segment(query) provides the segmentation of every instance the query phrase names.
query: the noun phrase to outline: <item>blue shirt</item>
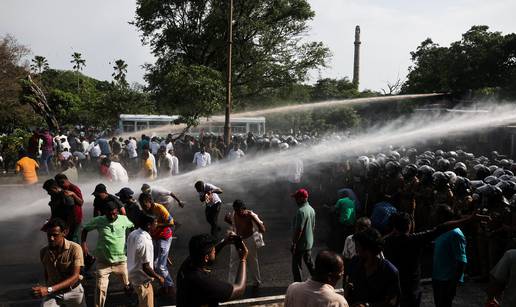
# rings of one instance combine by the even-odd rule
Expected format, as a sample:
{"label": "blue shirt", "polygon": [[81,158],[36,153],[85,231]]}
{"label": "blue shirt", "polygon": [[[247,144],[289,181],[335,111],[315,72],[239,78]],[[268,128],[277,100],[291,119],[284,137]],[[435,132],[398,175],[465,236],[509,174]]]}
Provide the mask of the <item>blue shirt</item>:
{"label": "blue shirt", "polygon": [[109,144],[107,140],[103,138],[100,138],[96,141],[99,146],[101,150],[101,154],[103,155],[107,155],[108,156],[111,152]]}
{"label": "blue shirt", "polygon": [[375,205],[372,214],[371,218],[371,222],[372,226],[383,234],[387,233],[389,226],[390,218],[393,214],[397,212],[397,209],[391,204],[387,202],[380,202]]}
{"label": "blue shirt", "polygon": [[[458,227],[441,235],[436,239],[435,243],[433,259],[433,270],[432,277],[434,280],[445,281],[449,281],[456,278],[457,266],[457,262],[467,263],[466,250],[466,239],[462,232]],[[463,283],[463,273],[459,280]]]}

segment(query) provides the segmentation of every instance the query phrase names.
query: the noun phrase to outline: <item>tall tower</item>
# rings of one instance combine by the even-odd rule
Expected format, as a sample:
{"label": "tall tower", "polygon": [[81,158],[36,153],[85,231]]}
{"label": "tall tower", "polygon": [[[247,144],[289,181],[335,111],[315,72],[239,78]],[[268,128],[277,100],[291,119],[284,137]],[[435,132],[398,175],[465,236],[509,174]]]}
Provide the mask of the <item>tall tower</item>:
{"label": "tall tower", "polygon": [[360,58],[360,43],[361,45],[360,38],[360,27],[357,25],[355,29],[354,53],[354,59],[353,74],[353,78],[352,82],[358,90],[359,82],[359,78]]}

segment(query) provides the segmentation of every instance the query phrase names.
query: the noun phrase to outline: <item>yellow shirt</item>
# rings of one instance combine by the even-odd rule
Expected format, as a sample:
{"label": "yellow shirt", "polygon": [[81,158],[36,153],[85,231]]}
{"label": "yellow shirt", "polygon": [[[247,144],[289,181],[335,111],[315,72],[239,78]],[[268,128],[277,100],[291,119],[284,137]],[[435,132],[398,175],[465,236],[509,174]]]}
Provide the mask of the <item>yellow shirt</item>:
{"label": "yellow shirt", "polygon": [[[145,160],[143,167],[145,175],[147,178],[152,180],[155,179],[154,176],[153,167],[153,163],[151,159],[146,159],[148,160]],[[151,175],[148,175],[149,174]]]}
{"label": "yellow shirt", "polygon": [[36,171],[39,167],[38,163],[34,160],[28,157],[24,157],[17,161],[16,165],[16,169],[15,169],[17,173],[21,171],[23,176],[24,182],[27,184],[33,184],[38,182],[38,177]]}

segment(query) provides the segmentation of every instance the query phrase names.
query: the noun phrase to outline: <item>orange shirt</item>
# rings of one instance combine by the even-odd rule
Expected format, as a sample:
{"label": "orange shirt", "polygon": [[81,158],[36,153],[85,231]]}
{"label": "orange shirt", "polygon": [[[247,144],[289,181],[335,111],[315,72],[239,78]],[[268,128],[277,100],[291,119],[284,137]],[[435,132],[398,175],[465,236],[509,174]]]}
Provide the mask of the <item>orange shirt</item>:
{"label": "orange shirt", "polygon": [[16,166],[16,172],[20,172],[21,171],[23,176],[24,182],[27,184],[33,184],[38,182],[38,177],[36,171],[39,167],[38,163],[34,160],[28,157],[24,157],[17,161]]}

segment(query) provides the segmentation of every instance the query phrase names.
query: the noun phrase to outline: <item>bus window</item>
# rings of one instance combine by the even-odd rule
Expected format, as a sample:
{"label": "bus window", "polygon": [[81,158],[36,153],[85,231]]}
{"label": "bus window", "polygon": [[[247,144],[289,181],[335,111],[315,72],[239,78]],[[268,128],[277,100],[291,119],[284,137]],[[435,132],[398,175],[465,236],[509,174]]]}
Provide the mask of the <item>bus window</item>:
{"label": "bus window", "polygon": [[148,122],[137,122],[137,129],[138,131],[148,129]]}
{"label": "bus window", "polygon": [[135,122],[133,121],[124,121],[123,124],[123,131],[126,132],[134,132],[135,130]]}

